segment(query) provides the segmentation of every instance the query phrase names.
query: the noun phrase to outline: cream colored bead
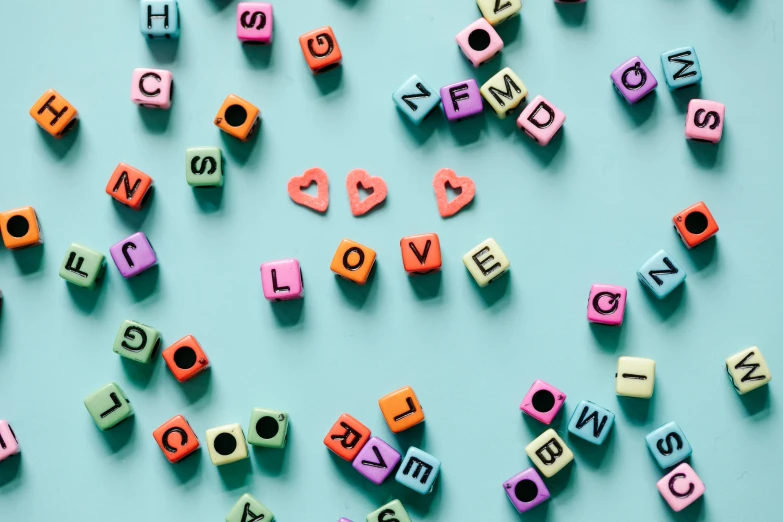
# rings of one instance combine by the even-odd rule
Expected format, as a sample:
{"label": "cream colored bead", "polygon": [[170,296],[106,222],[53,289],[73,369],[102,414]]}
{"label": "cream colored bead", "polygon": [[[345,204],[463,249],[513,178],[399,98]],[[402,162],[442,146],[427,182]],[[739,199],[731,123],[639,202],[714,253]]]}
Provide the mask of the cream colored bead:
{"label": "cream colored bead", "polygon": [[470,273],[480,287],[485,287],[495,279],[501,275],[510,268],[510,262],[494,239],[489,238],[478,245],[463,256],[463,262]]}
{"label": "cream colored bead", "polygon": [[650,359],[631,357],[620,357],[618,360],[616,378],[616,395],[631,397],[648,399],[653,396],[655,376],[655,361]]}
{"label": "cream colored bead", "polygon": [[521,10],[522,6],[521,0],[477,0],[477,4],[483,16],[488,22],[494,26],[503,22]]}
{"label": "cream colored bead", "polygon": [[742,351],[726,359],[726,368],[732,383],[737,392],[742,395],[758,388],[766,384],[771,381],[771,373],[762,354],[758,348],[754,346]]}
{"label": "cream colored bead", "polygon": [[207,446],[211,461],[214,465],[218,466],[238,461],[248,457],[248,450],[244,435],[240,424],[231,424],[206,430],[206,438]]}
{"label": "cream colored bead", "polygon": [[500,119],[505,119],[507,115],[513,112],[526,98],[528,94],[528,90],[519,77],[515,74],[511,68],[506,67],[493,76],[479,89],[483,97],[496,113]]}
{"label": "cream colored bead", "polygon": [[525,450],[527,455],[544,476],[548,478],[552,477],[573,460],[574,455],[557,433],[552,429],[548,429],[528,445]]}

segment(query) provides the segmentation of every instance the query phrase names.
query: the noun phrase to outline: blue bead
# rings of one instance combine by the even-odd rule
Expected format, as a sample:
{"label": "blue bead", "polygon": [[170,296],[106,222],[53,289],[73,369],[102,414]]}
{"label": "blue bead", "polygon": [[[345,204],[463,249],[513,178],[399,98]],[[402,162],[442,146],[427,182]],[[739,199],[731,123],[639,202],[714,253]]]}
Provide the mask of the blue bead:
{"label": "blue bead", "polygon": [[568,431],[572,434],[594,444],[599,445],[605,441],[613,425],[616,416],[610,411],[589,401],[581,401],[574,410],[568,425]]}
{"label": "blue bead", "polygon": [[662,469],[673,467],[687,458],[692,455],[692,448],[687,438],[676,422],[670,422],[655,430],[646,436],[646,442],[654,458]]}
{"label": "blue bead", "polygon": [[698,83],[702,80],[702,73],[700,67],[699,61],[694,48],[691,46],[672,50],[662,53],[661,58],[662,65],[664,72],[665,80],[670,89],[676,89]]}
{"label": "blue bead", "polygon": [[392,98],[399,109],[402,112],[413,122],[418,125],[440,102],[441,98],[437,90],[432,88],[428,85],[417,75],[413,75],[393,93]]}
{"label": "blue bead", "polygon": [[640,281],[650,289],[657,298],[662,299],[668,295],[685,280],[686,274],[668,253],[663,250],[659,250],[656,254],[649,259],[637,272]]}
{"label": "blue bead", "polygon": [[426,494],[430,492],[439,473],[441,462],[433,456],[415,447],[410,447],[407,452],[395,476],[396,481],[421,494]]}
{"label": "blue bead", "polygon": [[140,0],[139,20],[141,33],[148,38],[179,38],[179,26],[178,5],[176,0]]}

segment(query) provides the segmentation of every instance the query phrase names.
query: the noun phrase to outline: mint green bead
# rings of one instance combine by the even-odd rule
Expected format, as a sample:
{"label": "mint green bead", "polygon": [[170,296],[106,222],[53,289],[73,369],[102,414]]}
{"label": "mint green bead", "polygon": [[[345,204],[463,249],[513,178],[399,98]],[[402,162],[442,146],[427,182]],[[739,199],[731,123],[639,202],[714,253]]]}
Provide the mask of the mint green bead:
{"label": "mint green bead", "polygon": [[257,408],[252,411],[247,440],[249,444],[262,447],[279,449],[284,448],[287,440],[288,418],[288,414],[273,410]]}
{"label": "mint green bead", "polygon": [[411,522],[409,517],[401,502],[398,500],[394,500],[367,515],[366,522],[388,522],[395,518],[399,522]]}
{"label": "mint green bead", "polygon": [[86,288],[93,288],[98,280],[103,274],[105,267],[105,256],[99,252],[93,250],[78,244],[72,243],[66,253],[60,268],[59,273],[60,277],[75,285]]}
{"label": "mint green bead", "polygon": [[186,161],[185,170],[187,183],[193,187],[217,187],[223,185],[223,163],[221,150],[217,147],[195,147],[186,149]]}
{"label": "mint green bead", "polygon": [[121,388],[115,382],[111,382],[85,398],[84,402],[85,406],[98,427],[103,431],[111,428],[133,415],[133,409]]}
{"label": "mint green bead", "polygon": [[225,518],[226,522],[248,522],[252,520],[262,520],[265,522],[271,522],[275,519],[273,513],[265,506],[251,495],[246,493],[241,496]]}
{"label": "mint green bead", "polygon": [[160,332],[149,326],[130,320],[125,320],[122,324],[118,332],[113,345],[113,351],[121,356],[138,362],[145,363],[149,362],[158,350],[160,343]]}

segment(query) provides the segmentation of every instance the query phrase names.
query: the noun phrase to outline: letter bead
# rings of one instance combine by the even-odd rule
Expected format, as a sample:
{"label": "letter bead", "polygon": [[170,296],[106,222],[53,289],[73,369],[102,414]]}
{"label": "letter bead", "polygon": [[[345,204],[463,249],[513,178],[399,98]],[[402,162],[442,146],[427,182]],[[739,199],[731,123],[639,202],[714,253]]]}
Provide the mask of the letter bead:
{"label": "letter bead", "polygon": [[525,85],[510,67],[506,67],[490,78],[480,89],[481,94],[500,119],[505,119],[507,115],[511,114],[527,97],[528,91]]}
{"label": "letter bead", "polygon": [[186,177],[186,181],[190,186],[198,188],[203,187],[218,187],[223,186],[223,160],[221,148],[216,147],[192,147],[186,149],[185,169]]}
{"label": "letter bead", "polygon": [[90,395],[83,401],[86,408],[99,428],[103,431],[108,430],[133,415],[134,411],[123,391],[116,383],[111,382]]}
{"label": "letter bead", "polygon": [[474,79],[468,79],[468,80],[443,87],[440,91],[440,95],[443,109],[448,120],[454,122],[473,116],[480,114],[483,110],[483,105],[478,85]]}
{"label": "letter bead", "polygon": [[635,104],[655,89],[658,83],[655,77],[643,61],[637,55],[617,67],[610,75],[615,87],[629,104]]}
{"label": "letter bead", "polygon": [[253,522],[255,521],[274,522],[274,514],[263,504],[246,492],[240,498],[227,515],[225,521],[228,522]]}
{"label": "letter bead", "polygon": [[20,453],[20,446],[13,430],[8,422],[4,420],[0,420],[0,462],[12,456]]}
{"label": "letter bead", "polygon": [[418,125],[424,120],[441,101],[440,95],[417,75],[414,74],[393,93],[392,98],[398,109],[410,119],[414,123]]}
{"label": "letter bead", "polygon": [[656,483],[657,488],[664,499],[675,512],[679,512],[694,502],[704,494],[706,488],[701,480],[694,470],[686,463],[682,463]]}
{"label": "letter bead", "polygon": [[178,38],[180,30],[178,7],[177,0],[140,0],[140,11],[139,20],[141,33],[150,39],[159,38]]}
{"label": "letter bead", "polygon": [[208,429],[206,432],[206,438],[207,446],[211,461],[215,466],[219,466],[239,461],[248,457],[248,450],[243,431],[240,425],[236,423]]}
{"label": "letter bead", "polygon": [[551,427],[534,440],[525,448],[525,452],[538,469],[546,478],[550,478],[568,465],[573,460],[574,455],[557,433]]}
{"label": "letter bead", "polygon": [[417,448],[411,446],[408,450],[395,476],[396,481],[421,494],[427,494],[431,492],[434,484],[439,474],[441,463],[437,458]]}
{"label": "letter bead", "polygon": [[403,387],[379,399],[378,403],[382,413],[390,429],[394,433],[399,433],[425,421],[425,415],[416,395],[411,387]]}
{"label": "letter bead", "polygon": [[755,345],[742,351],[726,359],[726,367],[729,378],[732,384],[739,394],[743,395],[758,388],[765,385],[771,381],[771,372],[760,350]]}
{"label": "letter bead", "polygon": [[679,213],[673,219],[674,226],[681,238],[688,248],[692,248],[702,243],[717,233],[719,228],[715,220],[706,205],[702,202],[698,202]]}
{"label": "letter bead", "polygon": [[645,438],[647,446],[660,467],[664,469],[674,466],[692,455],[692,448],[686,436],[676,422],[670,422],[649,433]]}
{"label": "letter bead", "polygon": [[637,271],[638,278],[658,299],[662,299],[669,295],[675,288],[685,281],[687,275],[684,271],[666,251],[660,250],[655,254]]}
{"label": "letter bead", "polygon": [[550,498],[550,494],[539,474],[532,467],[523,471],[506,481],[503,485],[504,490],[512,504],[519,513],[523,513],[528,511],[548,500]]}
{"label": "letter bead", "polygon": [[496,241],[492,238],[488,238],[465,254],[462,259],[464,264],[473,278],[480,287],[485,287],[507,271],[510,267],[510,263]]}
{"label": "letter bead", "polygon": [[531,387],[525,396],[520,406],[521,411],[542,423],[548,425],[553,421],[555,417],[562,407],[566,399],[566,394],[545,382],[540,380],[536,380]]}
{"label": "letter bead", "polygon": [[699,61],[694,48],[689,46],[668,51],[661,54],[661,59],[665,80],[668,86],[672,90],[698,83],[702,80],[702,74]]}
{"label": "letter bead", "polygon": [[432,233],[403,237],[400,242],[403,265],[406,272],[410,274],[427,274],[439,270],[442,265],[441,251],[439,241],[437,234]]}
{"label": "letter bead", "polygon": [[401,502],[396,499],[367,515],[366,522],[412,522],[408,515]]}
{"label": "letter bead", "polygon": [[627,290],[623,287],[611,285],[594,284],[591,288],[589,295],[587,307],[587,318],[589,322],[593,323],[617,326],[621,325],[623,321],[627,295]]}
{"label": "letter bead", "polygon": [[164,455],[171,463],[177,463],[197,450],[200,446],[197,436],[185,418],[181,415],[177,415],[156,429],[152,434]]}
{"label": "letter bead", "polygon": [[612,428],[615,420],[615,415],[610,411],[592,402],[583,400],[576,407],[570,419],[568,427],[568,431],[572,434],[579,437],[588,442],[598,445],[603,444]]}
{"label": "letter bead", "polygon": [[331,27],[327,26],[307,33],[299,37],[299,41],[307,64],[314,74],[320,73],[339,65],[342,59],[342,55],[333,31]]}
{"label": "letter bead", "polygon": [[717,143],[721,140],[725,119],[725,105],[721,103],[712,101],[697,99],[692,99],[689,103],[686,118],[685,134],[688,139],[713,143]]}
{"label": "letter bead", "polygon": [[123,277],[127,279],[141,273],[157,264],[157,258],[153,248],[146,236],[143,232],[138,232],[110,247],[110,254],[115,264]]}
{"label": "letter bead", "polygon": [[74,107],[58,93],[54,90],[49,89],[32,106],[29,113],[39,126],[52,136],[57,139],[63,136],[77,124],[78,120],[78,113]]}
{"label": "letter bead", "polygon": [[648,399],[652,397],[654,389],[655,375],[655,370],[656,364],[654,360],[634,357],[618,357],[616,376],[616,394],[620,396]]}
{"label": "letter bead", "polygon": [[205,353],[200,345],[192,335],[187,335],[164,350],[161,354],[170,370],[176,379],[180,382],[184,382],[194,377],[209,367],[209,361]]}
{"label": "letter bead", "polygon": [[248,140],[256,130],[260,123],[260,110],[252,104],[232,94],[227,97],[220,109],[214,121],[215,125],[228,134],[244,142]]}
{"label": "letter bead", "polygon": [[367,443],[357,455],[352,464],[355,469],[366,478],[377,485],[382,484],[395,470],[401,459],[401,455],[397,451],[384,441],[377,437],[371,437]]}
{"label": "letter bead", "polygon": [[299,299],[304,297],[304,286],[302,273],[299,262],[295,259],[288,259],[264,263],[260,266],[262,285],[265,298],[271,301],[281,301],[295,299]]}
{"label": "letter bead", "polygon": [[153,183],[152,178],[144,173],[124,163],[120,163],[115,169],[106,185],[105,192],[122,204],[136,210],[140,209]]}
{"label": "letter bead", "polygon": [[331,263],[330,268],[335,274],[363,286],[367,281],[376,259],[376,251],[348,239],[344,239],[340,243]]}
{"label": "letter bead", "polygon": [[501,51],[504,46],[503,41],[491,24],[485,18],[480,18],[457,34],[456,41],[466,58],[476,67],[484,63]]}
{"label": "letter bead", "polygon": [[105,268],[105,258],[103,254],[73,242],[67,250],[59,271],[60,277],[73,284],[85,288],[93,288],[103,275]]}
{"label": "letter bead", "polygon": [[160,344],[160,332],[153,328],[135,321],[125,320],[121,325],[114,342],[113,347],[113,351],[119,355],[138,362],[145,363],[149,362],[156,353]]}
{"label": "letter bead", "polygon": [[494,26],[498,25],[507,20],[521,10],[522,6],[521,0],[477,0],[477,5],[483,16],[488,22]]}
{"label": "letter bead", "polygon": [[267,3],[253,2],[240,2],[237,7],[237,23],[236,27],[238,39],[244,43],[267,44],[272,43],[273,35],[273,6]]}
{"label": "letter bead", "polygon": [[12,250],[21,249],[42,244],[43,240],[36,213],[32,207],[24,207],[0,213],[0,233],[5,247]]}
{"label": "letter bead", "polygon": [[540,145],[543,146],[547,145],[564,124],[566,118],[565,114],[547,100],[541,96],[536,96],[526,107],[522,112],[517,120],[517,127]]}
{"label": "letter bead", "polygon": [[348,414],[343,414],[332,427],[324,438],[324,444],[333,452],[344,460],[351,462],[367,443],[371,434],[370,429]]}
{"label": "letter bead", "polygon": [[274,410],[255,408],[252,413],[248,430],[248,443],[255,446],[277,449],[281,449],[285,447],[287,441],[289,417],[287,413]]}
{"label": "letter bead", "polygon": [[136,104],[142,107],[162,109],[169,109],[171,105],[173,82],[172,72],[166,70],[156,69],[137,68],[133,70],[131,85],[131,100]]}

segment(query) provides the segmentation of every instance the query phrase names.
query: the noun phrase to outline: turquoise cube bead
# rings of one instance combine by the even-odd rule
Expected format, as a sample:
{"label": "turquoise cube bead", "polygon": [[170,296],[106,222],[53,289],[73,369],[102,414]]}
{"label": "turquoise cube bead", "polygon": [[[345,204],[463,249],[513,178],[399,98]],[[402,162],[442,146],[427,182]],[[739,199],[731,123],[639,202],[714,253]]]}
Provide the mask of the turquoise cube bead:
{"label": "turquoise cube bead", "polygon": [[662,53],[661,59],[665,80],[669,88],[673,90],[701,82],[702,78],[702,74],[699,61],[694,48],[690,46],[672,50]]}
{"label": "turquoise cube bead", "polygon": [[175,38],[179,37],[180,25],[179,20],[178,5],[176,0],[140,0],[139,22],[140,26],[140,30],[143,35],[151,39],[156,38]]}
{"label": "turquoise cube bead", "polygon": [[686,274],[683,270],[666,251],[660,250],[655,254],[636,272],[639,279],[657,298],[662,299],[668,295],[686,279]]}
{"label": "turquoise cube bead", "polygon": [[153,328],[131,320],[124,320],[115,339],[113,347],[113,351],[119,355],[135,361],[144,363],[149,362],[158,350],[160,343],[160,332]]}
{"label": "turquoise cube bead", "polygon": [[103,273],[105,268],[105,256],[99,252],[93,250],[73,242],[68,249],[61,265],[59,272],[60,277],[75,285],[86,288],[93,288]]}
{"label": "turquoise cube bead", "polygon": [[570,419],[568,426],[568,431],[572,434],[594,444],[599,445],[603,443],[606,439],[613,426],[615,415],[610,411],[592,402],[583,400],[576,407]]}
{"label": "turquoise cube bead", "polygon": [[410,447],[407,452],[395,476],[396,481],[421,494],[428,494],[432,489],[440,470],[441,462],[433,456],[415,447]]}
{"label": "turquoise cube bead", "polygon": [[111,382],[90,395],[84,400],[84,404],[90,414],[98,427],[103,431],[111,428],[133,415],[133,409],[121,388],[115,382]]}
{"label": "turquoise cube bead", "polygon": [[670,422],[649,433],[646,437],[646,442],[649,449],[658,464],[662,469],[666,469],[675,466],[692,455],[692,448],[686,436],[676,422]]}
{"label": "turquoise cube bead", "polygon": [[423,81],[419,76],[414,74],[393,93],[392,98],[399,110],[403,113],[414,123],[418,125],[440,102],[441,98],[437,90],[432,88]]}

